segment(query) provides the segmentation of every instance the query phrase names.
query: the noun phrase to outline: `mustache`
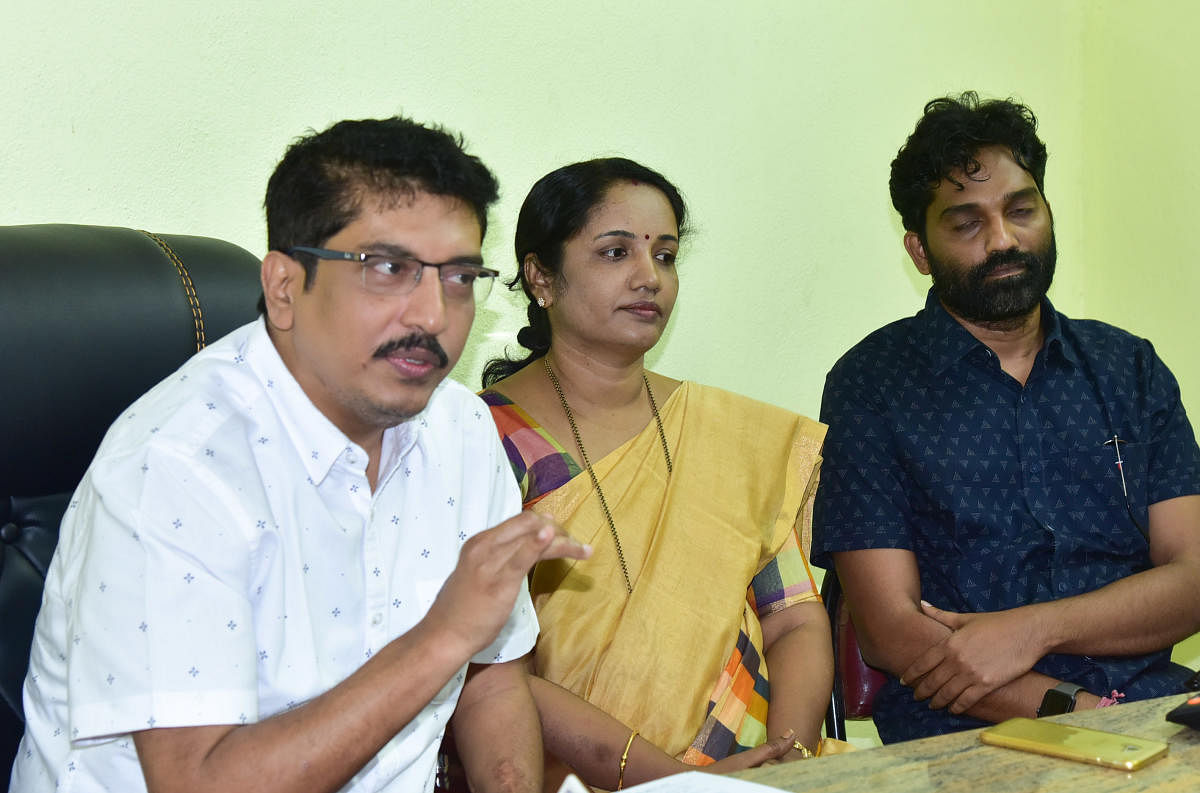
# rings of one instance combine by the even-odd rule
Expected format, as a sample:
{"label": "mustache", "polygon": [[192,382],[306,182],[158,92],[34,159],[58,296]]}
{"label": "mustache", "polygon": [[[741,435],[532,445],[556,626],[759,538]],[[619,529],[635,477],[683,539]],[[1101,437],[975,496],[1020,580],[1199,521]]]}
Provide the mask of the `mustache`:
{"label": "mustache", "polygon": [[1010,265],[1015,264],[1021,265],[1031,272],[1036,272],[1041,269],[1042,261],[1036,254],[1026,251],[1022,251],[1014,248],[1009,250],[993,251],[976,268],[974,275],[978,280],[982,280],[996,271]]}
{"label": "mustache", "polygon": [[442,347],[436,337],[425,333],[415,332],[407,336],[399,339],[394,339],[383,344],[373,353],[373,358],[386,358],[399,351],[413,349],[424,349],[434,354],[437,358],[439,368],[446,368],[450,362],[447,354]]}

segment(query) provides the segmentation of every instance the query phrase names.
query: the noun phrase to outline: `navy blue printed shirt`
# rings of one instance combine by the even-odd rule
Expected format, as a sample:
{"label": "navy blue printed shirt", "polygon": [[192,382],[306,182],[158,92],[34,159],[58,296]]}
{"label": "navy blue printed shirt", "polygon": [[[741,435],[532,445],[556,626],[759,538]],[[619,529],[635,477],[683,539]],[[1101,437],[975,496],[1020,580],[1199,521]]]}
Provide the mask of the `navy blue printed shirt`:
{"label": "navy blue printed shirt", "polygon": [[[999,359],[945,311],[931,291],[923,311],[873,332],[838,361],[827,377],[820,418],[828,426],[813,536],[813,562],[830,568],[832,552],[876,548],[913,550],[919,566],[922,597],[938,607],[960,612],[993,611],[1086,593],[1150,567],[1147,541],[1129,517],[1110,437],[1118,435],[1132,512],[1145,527],[1149,504],[1200,492],[1200,451],[1180,400],[1177,382],[1148,342],[1102,322],[1069,319],[1042,301],[1046,340],[1024,387],[1000,368]],[[1116,688],[1133,700],[1180,692],[1191,672],[1169,661],[1169,650],[1138,657],[1045,656],[1034,669],[1103,695]],[[980,726],[982,722],[914,701],[910,690],[891,677],[875,701],[875,722],[885,743]]]}

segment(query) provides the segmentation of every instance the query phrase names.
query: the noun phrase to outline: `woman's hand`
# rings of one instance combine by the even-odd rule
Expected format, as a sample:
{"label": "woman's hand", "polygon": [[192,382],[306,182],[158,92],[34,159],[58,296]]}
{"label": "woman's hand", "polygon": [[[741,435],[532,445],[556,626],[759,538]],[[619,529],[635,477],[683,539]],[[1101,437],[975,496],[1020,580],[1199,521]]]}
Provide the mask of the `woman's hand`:
{"label": "woman's hand", "polygon": [[724,774],[757,767],[765,763],[776,762],[785,757],[793,748],[794,732],[790,730],[780,737],[770,740],[758,747],[734,754],[706,766],[688,769],[711,773]]}

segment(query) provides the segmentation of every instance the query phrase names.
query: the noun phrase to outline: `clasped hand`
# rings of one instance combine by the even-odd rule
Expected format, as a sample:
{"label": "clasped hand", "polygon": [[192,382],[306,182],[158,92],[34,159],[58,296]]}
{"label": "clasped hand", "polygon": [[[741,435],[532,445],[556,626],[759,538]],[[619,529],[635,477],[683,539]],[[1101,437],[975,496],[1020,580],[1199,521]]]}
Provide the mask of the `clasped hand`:
{"label": "clasped hand", "polygon": [[931,709],[947,708],[954,714],[966,712],[984,697],[1030,670],[1044,653],[1027,609],[1015,609],[995,612],[959,613],[942,610],[922,601],[921,608],[923,614],[952,630],[944,639],[924,652],[905,669],[901,676],[901,683],[912,688],[915,700],[929,699]]}

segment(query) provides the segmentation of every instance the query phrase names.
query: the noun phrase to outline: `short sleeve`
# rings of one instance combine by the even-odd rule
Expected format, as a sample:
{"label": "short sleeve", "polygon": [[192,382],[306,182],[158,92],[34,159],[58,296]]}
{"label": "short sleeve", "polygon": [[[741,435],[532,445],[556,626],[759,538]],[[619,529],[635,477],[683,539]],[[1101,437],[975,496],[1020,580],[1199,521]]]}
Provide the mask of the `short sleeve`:
{"label": "short sleeve", "polygon": [[1149,462],[1149,483],[1148,500],[1151,504],[1181,496],[1200,493],[1200,449],[1182,403],[1177,380],[1154,351],[1150,342],[1146,341],[1148,365],[1145,389],[1147,405],[1150,409],[1152,451]]}
{"label": "short sleeve", "polygon": [[496,391],[483,391],[481,396],[488,405],[513,475],[518,483],[522,500],[526,508],[531,507],[541,499],[564,484],[582,471],[571,456],[530,416],[520,407]]}
{"label": "short sleeve", "polygon": [[249,548],[236,518],[221,506],[230,501],[182,459],[151,449],[105,466],[94,466],[77,493],[77,502],[68,519],[82,523],[71,536],[79,538],[67,552],[71,586],[67,586],[69,707],[73,738],[86,739],[148,728],[232,723],[257,719],[257,675],[252,615],[246,589]]}
{"label": "short sleeve", "polygon": [[749,603],[760,619],[799,603],[820,600],[814,577],[801,549],[796,532],[792,532],[774,558],[754,577],[748,590]]}
{"label": "short sleeve", "polygon": [[906,479],[892,435],[892,420],[887,414],[887,406],[877,389],[871,389],[872,373],[879,367],[866,355],[853,351],[835,365],[827,378],[822,400],[821,421],[830,426],[825,441],[821,484],[815,500],[812,561],[819,566],[828,568],[832,565],[831,552],[876,548],[912,549]]}

